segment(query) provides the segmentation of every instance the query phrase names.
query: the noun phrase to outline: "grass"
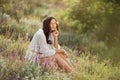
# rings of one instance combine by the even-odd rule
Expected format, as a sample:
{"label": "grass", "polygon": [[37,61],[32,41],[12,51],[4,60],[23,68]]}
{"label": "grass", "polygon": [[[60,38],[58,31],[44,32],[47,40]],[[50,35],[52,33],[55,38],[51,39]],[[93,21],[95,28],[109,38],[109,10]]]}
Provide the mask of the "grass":
{"label": "grass", "polygon": [[[30,40],[29,39],[33,37],[34,32],[38,29],[39,25],[33,25],[31,21],[27,23],[23,20],[22,22],[18,23],[14,22],[10,24],[11,23],[2,24],[2,27],[0,27],[1,32],[0,39],[0,80],[120,80],[120,63],[118,63],[115,65],[112,64],[110,58],[105,58],[107,57],[102,58],[102,56],[94,54],[96,53],[96,52],[104,54],[104,50],[107,49],[106,45],[102,42],[97,43],[99,42],[91,41],[94,39],[91,39],[85,36],[75,37],[73,40],[74,35],[73,34],[63,33],[60,36],[60,44],[64,44],[61,47],[65,49],[70,55],[70,59],[76,70],[76,72],[74,73],[66,73],[54,70],[46,71],[43,68],[39,67],[41,66],[37,67],[27,61],[24,60],[24,56],[30,42]],[[74,45],[75,44],[76,44],[80,46],[84,46],[84,45],[86,46],[81,49],[85,50],[80,52],[75,50]],[[111,55],[114,55],[111,50],[111,52],[112,54],[109,56],[114,57]],[[80,38],[81,40],[78,39]],[[69,48],[68,46],[69,44]]]}
{"label": "grass", "polygon": [[[114,66],[111,64],[109,58],[108,60],[104,60],[100,62],[99,60],[99,56],[89,54],[91,53],[89,52],[87,52],[87,54],[82,53],[78,56],[75,55],[75,51],[74,51],[69,48],[65,46],[61,46],[70,54],[70,57],[71,61],[74,66],[76,70],[77,71],[73,74],[74,73],[66,73],[54,70],[50,71],[44,71],[44,75],[43,72],[42,74],[43,70],[40,66],[38,67],[36,67],[32,64],[28,62],[23,59],[20,58],[20,56],[24,56],[25,50],[26,50],[29,43],[29,41],[21,39],[21,38],[15,41],[13,41],[10,39],[2,39],[5,38],[1,36],[0,43],[0,50],[1,48],[0,54],[7,54],[3,57],[4,56],[0,56],[0,80],[35,80],[120,80],[120,64]],[[13,56],[13,53],[16,52],[16,56]],[[3,48],[2,44],[3,45],[6,46]],[[2,47],[3,49],[1,49]]]}

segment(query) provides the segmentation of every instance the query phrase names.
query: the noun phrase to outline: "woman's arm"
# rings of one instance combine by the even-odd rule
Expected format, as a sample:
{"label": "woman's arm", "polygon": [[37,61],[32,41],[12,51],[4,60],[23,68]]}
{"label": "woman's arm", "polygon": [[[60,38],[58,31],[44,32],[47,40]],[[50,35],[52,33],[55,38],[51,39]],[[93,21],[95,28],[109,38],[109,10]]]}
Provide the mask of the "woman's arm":
{"label": "woman's arm", "polygon": [[58,48],[58,37],[54,37],[54,46],[57,50]]}
{"label": "woman's arm", "polygon": [[38,44],[40,45],[40,49],[39,52],[45,54],[47,56],[51,56],[55,54],[57,52],[53,49],[49,49],[48,45],[46,41],[44,33],[42,33],[38,35]]}
{"label": "woman's arm", "polygon": [[58,38],[59,32],[57,30],[53,32],[54,38],[54,46],[57,50],[58,48]]}
{"label": "woman's arm", "polygon": [[57,48],[56,53],[61,54],[62,54],[66,57],[68,57],[68,53],[63,49],[58,49]]}

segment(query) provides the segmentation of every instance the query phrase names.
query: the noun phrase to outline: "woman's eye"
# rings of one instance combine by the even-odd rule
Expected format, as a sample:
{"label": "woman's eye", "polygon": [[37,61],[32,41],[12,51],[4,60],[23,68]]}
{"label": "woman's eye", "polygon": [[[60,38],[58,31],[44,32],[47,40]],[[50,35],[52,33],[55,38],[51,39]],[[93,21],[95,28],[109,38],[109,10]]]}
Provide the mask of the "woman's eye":
{"label": "woman's eye", "polygon": [[51,24],[57,24],[57,22],[51,22]]}

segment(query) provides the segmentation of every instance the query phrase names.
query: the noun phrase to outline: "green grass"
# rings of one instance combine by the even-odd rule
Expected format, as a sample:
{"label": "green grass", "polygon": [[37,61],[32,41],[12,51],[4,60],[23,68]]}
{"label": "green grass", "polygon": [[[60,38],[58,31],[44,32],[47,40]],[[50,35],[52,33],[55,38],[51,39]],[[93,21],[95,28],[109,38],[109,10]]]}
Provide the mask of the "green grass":
{"label": "green grass", "polygon": [[[28,23],[24,21],[22,21],[19,23],[12,21],[14,22],[3,24],[2,23],[2,27],[0,27],[1,32],[0,39],[0,80],[120,80],[120,70],[119,55],[119,51],[114,54],[114,53],[116,50],[116,48],[109,51],[107,47],[104,42],[101,41],[101,42],[96,41],[89,37],[85,35],[81,35],[78,37],[71,33],[72,34],[61,32],[59,39],[62,48],[64,48],[70,55],[70,60],[74,66],[76,70],[76,72],[74,73],[67,73],[54,70],[46,71],[42,68],[39,66],[40,67],[36,67],[32,64],[24,60],[24,56],[30,42],[29,39],[31,39],[34,34],[34,33],[39,27],[39,26],[36,22],[36,25],[34,25],[34,20],[32,25],[32,21],[28,21]],[[84,50],[80,52],[79,49],[80,49]],[[76,47],[76,45],[78,50],[77,52]],[[114,66],[113,63],[116,63]],[[109,54],[107,53],[112,52]],[[117,54],[118,56],[115,55]]]}
{"label": "green grass", "polygon": [[[75,51],[74,51],[69,48],[65,46],[61,46],[70,54],[70,59],[76,70],[76,72],[74,73],[66,73],[54,70],[48,71],[44,71],[44,70],[40,67],[36,67],[32,64],[31,64],[23,59],[20,58],[20,56],[24,55],[21,53],[25,53],[25,52],[29,43],[29,41],[21,39],[21,38],[15,41],[14,39],[14,41],[10,39],[6,39],[2,36],[0,36],[0,54],[7,54],[4,57],[0,56],[0,80],[15,80],[19,79],[26,80],[119,80],[120,78],[120,64],[113,66],[108,58],[108,60],[105,60],[99,61],[99,56],[93,55],[92,56],[90,52],[84,53],[82,53],[78,56],[75,55]],[[16,56],[13,56],[13,53],[16,52]],[[43,75],[43,70],[44,72],[44,74]],[[4,44],[4,48],[3,46]]]}
{"label": "green grass", "polygon": [[[109,60],[105,60],[102,62],[98,62],[98,57],[96,56],[92,56],[88,53],[89,55],[80,54],[82,55],[80,57],[76,56],[71,53],[70,58],[76,70],[76,72],[74,73],[66,73],[54,70],[48,71],[44,71],[44,75],[42,72],[43,72],[43,69],[39,67],[35,67],[34,65],[29,63],[30,62],[25,62],[23,59],[22,61],[18,58],[16,58],[13,60],[6,58],[8,59],[1,57],[0,58],[0,71],[1,77],[0,75],[0,80],[15,80],[19,79],[28,80],[47,80],[45,79],[50,80],[119,80],[120,74],[120,65],[114,66],[111,65]],[[69,53],[72,50],[68,50]]]}

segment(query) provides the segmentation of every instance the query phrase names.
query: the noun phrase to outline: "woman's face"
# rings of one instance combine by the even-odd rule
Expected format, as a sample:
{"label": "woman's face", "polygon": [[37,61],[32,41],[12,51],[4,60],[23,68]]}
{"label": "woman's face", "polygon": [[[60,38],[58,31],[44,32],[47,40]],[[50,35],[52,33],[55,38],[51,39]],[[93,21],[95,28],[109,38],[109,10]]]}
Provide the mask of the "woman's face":
{"label": "woman's face", "polygon": [[50,22],[51,31],[52,30],[57,30],[57,23],[55,19],[52,19]]}

